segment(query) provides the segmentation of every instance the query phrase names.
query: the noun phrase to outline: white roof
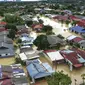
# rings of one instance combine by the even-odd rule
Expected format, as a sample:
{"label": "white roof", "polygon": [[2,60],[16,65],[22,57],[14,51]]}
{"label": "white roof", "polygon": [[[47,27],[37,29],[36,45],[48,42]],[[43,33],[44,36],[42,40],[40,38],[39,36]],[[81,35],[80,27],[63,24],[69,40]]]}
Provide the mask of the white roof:
{"label": "white roof", "polygon": [[71,40],[77,37],[78,36],[72,35],[68,37],[67,36],[67,40]]}
{"label": "white roof", "polygon": [[60,53],[58,52],[60,51],[56,51],[54,52],[48,52],[47,54],[50,58],[52,61],[64,59]]}
{"label": "white roof", "polygon": [[27,60],[27,56],[23,53],[20,53],[19,55],[22,61],[23,60]]}

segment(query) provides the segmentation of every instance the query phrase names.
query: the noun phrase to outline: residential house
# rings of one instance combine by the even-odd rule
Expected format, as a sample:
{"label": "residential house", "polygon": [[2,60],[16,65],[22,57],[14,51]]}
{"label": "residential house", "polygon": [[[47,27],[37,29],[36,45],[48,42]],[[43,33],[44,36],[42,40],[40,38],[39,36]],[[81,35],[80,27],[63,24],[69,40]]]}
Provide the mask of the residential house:
{"label": "residential house", "polygon": [[6,27],[4,26],[8,23],[4,22],[0,22],[0,27]]}
{"label": "residential house", "polygon": [[65,41],[62,39],[61,39],[55,35],[48,35],[47,38],[48,42],[50,45],[50,47],[53,47],[59,45],[57,44],[64,45],[65,45]]}
{"label": "residential house", "polygon": [[42,30],[43,26],[43,24],[34,24],[36,25],[32,25],[33,30],[37,31],[35,32],[40,32]]}
{"label": "residential house", "polygon": [[80,48],[85,49],[85,39],[83,39],[83,38],[72,35],[68,37],[67,38],[67,42],[74,44],[75,44],[75,43],[80,45]]}
{"label": "residential house", "polygon": [[8,44],[4,42],[1,42],[0,45],[0,58],[9,57],[13,57],[15,55],[13,47],[13,44]]}
{"label": "residential house", "polygon": [[19,25],[15,27],[18,29],[17,35],[20,35],[24,33],[28,33],[27,34],[31,32],[31,29],[26,27],[25,25]]}
{"label": "residential house", "polygon": [[25,33],[21,35],[20,38],[22,41],[21,45],[24,46],[28,46],[33,44],[34,38],[29,36],[29,35]]}
{"label": "residential house", "polygon": [[9,66],[5,65],[6,66],[2,65],[0,67],[0,76],[1,74],[0,81],[0,85],[29,85],[28,81],[27,80],[26,76],[21,66],[21,64],[14,64]]}
{"label": "residential house", "polygon": [[60,52],[61,54],[64,58],[67,63],[69,63],[71,72],[73,68],[73,67],[78,68],[84,65],[85,65],[85,56],[84,58],[85,54],[84,55],[85,52],[81,51],[83,50],[75,49],[64,49],[66,50],[61,50]]}
{"label": "residential house", "polygon": [[34,84],[35,82],[35,80],[41,78],[48,76],[49,76],[53,75],[51,74],[55,72],[52,68],[48,63],[43,63],[38,59],[34,60],[31,60],[26,62],[27,66],[27,71],[29,74]]}
{"label": "residential house", "polygon": [[83,27],[77,26],[75,26],[68,29],[72,32],[74,32],[80,34],[84,34],[85,33],[85,29]]}
{"label": "residential house", "polygon": [[21,52],[19,55],[20,59],[23,61],[25,61],[29,59],[30,61],[30,59],[34,59],[39,58],[39,53],[36,51],[32,49],[34,48],[30,47],[24,46],[26,47],[20,48],[20,52]]}
{"label": "residential house", "polygon": [[64,58],[63,57],[59,52],[60,51],[52,50],[45,50],[44,53],[45,56],[52,64],[57,63],[55,64],[63,63],[64,62]]}

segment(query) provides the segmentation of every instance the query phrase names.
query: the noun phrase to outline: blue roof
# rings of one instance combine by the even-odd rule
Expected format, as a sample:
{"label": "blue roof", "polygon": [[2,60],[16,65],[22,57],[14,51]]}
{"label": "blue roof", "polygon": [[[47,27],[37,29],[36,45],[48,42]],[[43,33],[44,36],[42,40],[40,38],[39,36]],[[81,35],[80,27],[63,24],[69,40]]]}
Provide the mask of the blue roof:
{"label": "blue roof", "polygon": [[45,67],[44,69],[44,66],[36,62],[30,62],[27,67],[27,71],[28,71],[30,76],[35,79],[36,79],[48,76],[52,74],[50,71],[49,73]]}
{"label": "blue roof", "polygon": [[77,32],[80,33],[85,33],[85,29],[84,28],[79,26],[76,26],[71,28],[69,29]]}

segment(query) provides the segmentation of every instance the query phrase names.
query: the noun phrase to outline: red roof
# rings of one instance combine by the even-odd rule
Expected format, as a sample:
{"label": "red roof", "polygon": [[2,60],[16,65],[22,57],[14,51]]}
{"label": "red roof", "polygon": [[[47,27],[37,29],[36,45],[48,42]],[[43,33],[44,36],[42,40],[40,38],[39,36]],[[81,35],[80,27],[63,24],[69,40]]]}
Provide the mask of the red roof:
{"label": "red roof", "polygon": [[66,20],[64,21],[68,20],[68,16],[65,16],[59,15],[54,17],[53,18],[53,19],[64,20]]}
{"label": "red roof", "polygon": [[4,31],[8,31],[7,30],[6,28],[0,28],[0,32]]}
{"label": "red roof", "polygon": [[37,28],[38,30],[38,28],[41,29],[43,28],[43,24],[36,24],[38,25],[33,25],[32,28],[35,29]]}
{"label": "red roof", "polygon": [[6,25],[8,23],[4,22],[0,22],[1,25]]}
{"label": "red roof", "polygon": [[56,50],[45,50],[44,52],[46,53],[51,52],[56,52]]}
{"label": "red roof", "polygon": [[71,15],[69,15],[69,16],[71,20],[80,21],[81,19],[75,16]]}
{"label": "red roof", "polygon": [[[63,50],[60,52],[64,58],[69,60],[73,65],[75,67],[81,67],[82,65],[78,60],[78,55],[76,54],[79,54],[75,51],[71,52],[67,51],[69,52],[64,52],[64,50]],[[72,51],[72,50],[71,49],[71,51]]]}
{"label": "red roof", "polygon": [[2,79],[4,80],[0,80],[0,85],[12,85],[11,79]]}
{"label": "red roof", "polygon": [[26,28],[18,30],[17,34],[28,33],[28,29]]}
{"label": "red roof", "polygon": [[77,43],[82,40],[83,40],[83,39],[79,37],[75,37],[77,38],[72,39],[72,41]]}
{"label": "red roof", "polygon": [[85,20],[82,20],[77,23],[79,26],[85,26]]}

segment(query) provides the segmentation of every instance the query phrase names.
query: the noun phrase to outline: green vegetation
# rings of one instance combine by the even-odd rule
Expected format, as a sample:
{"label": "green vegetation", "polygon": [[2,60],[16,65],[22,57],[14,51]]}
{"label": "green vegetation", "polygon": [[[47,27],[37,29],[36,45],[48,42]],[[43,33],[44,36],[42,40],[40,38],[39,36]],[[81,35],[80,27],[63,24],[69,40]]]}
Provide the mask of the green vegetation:
{"label": "green vegetation", "polygon": [[45,35],[40,35],[34,40],[33,44],[34,42],[34,45],[38,47],[38,50],[44,50],[49,48],[49,44],[47,40],[47,36]]}
{"label": "green vegetation", "polygon": [[18,17],[20,16],[12,15],[5,15],[5,18],[2,20],[8,23],[11,23],[16,25],[20,24],[18,25],[23,24],[25,23],[22,18]]}
{"label": "green vegetation", "polygon": [[62,73],[64,72],[56,72],[50,77],[48,77],[46,78],[48,85],[70,85],[72,83],[71,79],[68,75],[64,74]]}

